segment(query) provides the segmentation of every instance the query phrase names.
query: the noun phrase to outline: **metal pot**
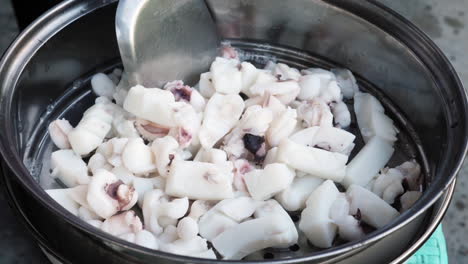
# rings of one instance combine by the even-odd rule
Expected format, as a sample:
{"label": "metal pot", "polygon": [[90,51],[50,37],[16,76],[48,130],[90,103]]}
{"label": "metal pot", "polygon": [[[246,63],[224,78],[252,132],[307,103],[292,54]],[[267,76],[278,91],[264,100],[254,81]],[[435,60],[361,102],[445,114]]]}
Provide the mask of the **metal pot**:
{"label": "metal pot", "polygon": [[[416,153],[426,172],[426,192],[412,208],[391,224],[370,234],[363,239],[326,250],[300,255],[290,254],[289,258],[268,260],[276,263],[359,262],[388,262],[402,254],[406,257],[425,240],[417,240],[420,235],[425,239],[446,211],[454,186],[440,199],[444,192],[453,182],[467,151],[467,96],[453,68],[438,48],[418,29],[400,16],[373,1],[355,0],[297,0],[291,1],[269,0],[207,0],[223,37],[244,50],[255,60],[260,61],[272,54],[296,66],[318,65],[324,67],[338,65],[352,69],[359,76],[361,86],[367,87],[379,96],[401,126],[408,129]],[[92,98],[86,88],[89,72],[108,69],[118,63],[119,54],[115,37],[114,22],[116,4],[114,0],[76,1],[69,0],[62,3],[37,20],[22,33],[6,53],[0,64],[0,150],[4,159],[5,185],[15,206],[45,249],[63,262],[158,263],[219,263],[144,249],[92,228],[65,210],[47,196],[43,189],[55,184],[40,176],[47,173],[48,164],[41,162],[51,151],[44,132],[48,121],[67,111],[74,122],[80,117],[72,110],[81,109],[90,104]],[[380,255],[382,246],[390,250],[385,256]],[[440,206],[431,211],[437,200]],[[402,252],[412,245],[410,253]]]}

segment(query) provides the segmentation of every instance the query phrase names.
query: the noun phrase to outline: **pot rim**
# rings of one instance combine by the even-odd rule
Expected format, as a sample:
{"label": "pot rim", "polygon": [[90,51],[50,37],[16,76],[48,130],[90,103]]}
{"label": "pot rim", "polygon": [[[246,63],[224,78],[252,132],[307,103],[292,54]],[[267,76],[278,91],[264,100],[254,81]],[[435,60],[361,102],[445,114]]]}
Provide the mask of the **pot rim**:
{"label": "pot rim", "polygon": [[[7,109],[11,107],[13,93],[3,95],[8,88],[16,86],[24,67],[45,42],[65,27],[96,9],[106,6],[118,0],[83,1],[67,0],[54,7],[35,21],[21,33],[6,52],[0,63],[0,91],[2,95],[0,99],[0,122],[9,124],[12,117]],[[67,211],[46,194],[44,190],[31,177],[21,158],[16,153],[15,145],[11,143],[12,134],[10,130],[0,127],[3,132],[0,136],[0,152],[9,168],[19,183],[35,196],[37,200],[56,215],[64,219],[73,226],[108,243],[116,244],[121,247],[134,250],[140,253],[168,259],[174,261],[197,263],[219,263],[221,260],[210,260],[183,256],[145,248],[113,236],[100,230],[95,229]],[[243,261],[223,260],[222,263],[299,263],[321,259],[328,259],[356,251],[364,247],[372,244],[409,223],[433,205],[454,180],[463,163],[464,158],[468,149],[468,138],[465,137],[453,168],[449,169],[447,179],[444,178],[444,186],[434,195],[418,201],[418,210],[410,210],[402,214],[397,222],[380,229],[358,241],[351,242],[335,247],[296,258],[271,260]],[[462,124],[464,132],[468,131],[468,109],[467,94],[453,67],[439,48],[420,30],[410,22],[392,10],[373,0],[350,1],[326,0],[330,4],[356,10],[360,10],[364,12],[376,12],[375,17],[397,23],[398,30],[422,42],[430,51],[445,67],[450,75],[452,82],[462,94],[461,104],[464,111],[459,115],[464,119]]]}

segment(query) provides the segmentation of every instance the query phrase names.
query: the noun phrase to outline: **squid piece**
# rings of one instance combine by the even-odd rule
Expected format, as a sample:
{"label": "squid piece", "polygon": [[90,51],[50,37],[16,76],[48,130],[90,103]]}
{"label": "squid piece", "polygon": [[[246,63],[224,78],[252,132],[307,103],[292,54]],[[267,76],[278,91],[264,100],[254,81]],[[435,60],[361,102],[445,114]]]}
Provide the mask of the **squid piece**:
{"label": "squid piece", "polygon": [[91,79],[91,84],[93,92],[98,96],[103,96],[112,99],[116,89],[116,86],[114,82],[105,74],[101,73],[96,73]]}
{"label": "squid piece", "polygon": [[285,139],[279,144],[277,152],[277,160],[286,164],[295,169],[323,179],[330,179],[339,182],[345,177],[346,167],[348,156],[339,153],[335,153],[316,148],[304,146],[294,142],[289,139]]}
{"label": "squid piece", "polygon": [[189,217],[193,218],[194,220],[198,222],[199,219],[207,212],[211,209],[213,205],[210,202],[202,200],[195,200],[192,204],[190,210],[190,212],[188,216]]}
{"label": "squid piece", "polygon": [[101,154],[105,158],[108,163],[114,167],[117,167],[122,165],[122,154],[130,139],[126,138],[112,138],[98,147],[96,151],[96,154]]}
{"label": "squid piece", "polygon": [[298,119],[302,120],[304,127],[321,126],[326,126],[333,127],[333,116],[331,112],[330,107],[321,99],[318,98],[311,101],[306,101],[302,103],[297,107],[297,111]]}
{"label": "squid piece", "polygon": [[248,161],[244,159],[238,159],[233,162],[233,185],[235,190],[239,192],[246,193],[247,193],[247,188],[245,182],[245,175],[251,171],[255,169],[255,167]]}
{"label": "squid piece", "polygon": [[130,89],[123,105],[124,109],[129,112],[140,118],[147,120],[165,127],[172,127],[174,124],[174,117],[173,117],[175,101],[174,95],[169,91],[164,90],[157,88],[146,88],[138,84]]}
{"label": "squid piece", "polygon": [[331,180],[327,180],[314,190],[306,202],[306,207],[302,212],[299,224],[299,228],[313,245],[322,248],[326,248],[331,247],[337,231],[337,226],[330,217],[331,209],[335,201],[339,196],[340,193],[333,182]]}
{"label": "squid piece", "polygon": [[88,169],[86,164],[81,158],[81,157],[71,150],[59,150],[52,153],[51,158],[51,167],[52,171],[51,176],[60,180],[64,184],[68,187],[72,187],[83,184],[89,184],[90,178],[88,175]]}
{"label": "squid piece", "polygon": [[401,206],[401,210],[399,211],[403,212],[407,211],[422,195],[422,192],[416,191],[409,191],[405,193],[400,197]]}
{"label": "squid piece", "polygon": [[338,233],[340,237],[348,241],[353,241],[361,238],[366,235],[361,227],[359,220],[350,214],[350,206],[348,201],[344,193],[340,193],[337,199],[333,203],[330,209],[330,217],[338,227]]}
{"label": "squid piece", "polygon": [[396,169],[387,169],[389,168],[383,170],[375,180],[371,191],[381,198],[389,204],[393,204],[395,198],[404,192],[404,189],[402,185],[402,181],[404,177],[400,171]]}
{"label": "squid piece", "polygon": [[96,220],[100,221],[102,218],[100,217],[92,211],[86,207],[81,206],[78,210],[78,217],[83,220],[88,221],[92,220]]}
{"label": "squid piece", "polygon": [[287,247],[297,242],[298,236],[297,231],[290,217],[275,200],[269,200],[262,206],[257,209],[255,219],[245,221],[232,227],[227,229],[212,240],[213,245],[223,257],[223,259],[240,259],[256,251],[269,247]]}
{"label": "squid piece", "polygon": [[154,141],[155,139],[164,137],[169,134],[171,128],[162,126],[143,119],[136,119],[135,123],[135,127],[140,136],[149,141]]}
{"label": "squid piece", "polygon": [[70,143],[68,139],[68,135],[69,133],[73,128],[68,121],[69,120],[63,119],[58,119],[52,122],[51,122],[49,126],[48,127],[48,131],[52,140],[56,146],[60,149],[70,149],[71,147]]}
{"label": "squid piece", "polygon": [[177,140],[170,136],[167,136],[162,138],[157,139],[151,144],[151,149],[154,155],[157,170],[159,174],[163,177],[167,177],[169,172],[169,168],[173,161],[177,156],[178,151],[179,147]]}
{"label": "squid piece", "polygon": [[248,62],[242,62],[240,66],[240,70],[242,75],[242,86],[241,91],[245,94],[250,97],[251,96],[250,91],[250,87],[254,84],[257,79],[259,72],[259,71],[255,66]]}
{"label": "squid piece", "polygon": [[404,189],[401,183],[399,182],[394,182],[387,187],[383,193],[382,198],[383,200],[389,204],[393,204],[396,198],[397,197],[402,194],[404,193]]}
{"label": "squid piece", "polygon": [[196,90],[187,85],[184,85],[183,81],[179,80],[167,83],[163,89],[171,91],[174,95],[176,101],[181,101],[186,102],[193,106],[194,109],[198,112],[203,112],[206,104],[204,97]]}
{"label": "squid piece", "polygon": [[273,118],[272,112],[268,109],[257,105],[255,105],[246,109],[246,110],[236,127],[224,138],[224,145],[222,148],[232,157],[238,158],[247,156],[247,150],[253,155],[255,160],[262,160],[266,153],[266,149],[264,136]]}
{"label": "squid piece", "polygon": [[135,189],[138,194],[138,204],[142,209],[145,194],[155,188],[164,190],[165,186],[165,179],[162,177],[146,178],[138,177],[134,177],[131,184]]}
{"label": "squid piece", "polygon": [[231,199],[224,200],[220,202],[216,205],[214,209],[220,212],[229,217],[235,221],[239,223],[253,215],[257,208],[259,203],[255,200],[249,197],[243,196],[245,197],[239,197]]}
{"label": "squid piece", "polygon": [[227,95],[223,95],[216,93],[211,97],[206,106],[202,125],[199,132],[199,140],[204,149],[210,149],[236,125],[244,109],[244,102],[240,96],[236,94]]}
{"label": "squid piece", "polygon": [[355,78],[351,71],[347,69],[331,69],[331,72],[335,74],[338,85],[341,89],[344,98],[349,99],[353,98],[355,93],[359,93],[359,89]]}
{"label": "squid piece", "polygon": [[113,118],[112,111],[110,108],[112,104],[108,103],[97,103],[86,111],[77,126],[68,133],[68,139],[73,150],[78,154],[82,156],[86,156],[98,147],[104,140],[111,130],[111,126]]}
{"label": "squid piece", "polygon": [[80,206],[77,202],[70,197],[69,193],[70,189],[52,189],[50,190],[46,190],[45,192],[60,205],[74,215],[78,215]]}
{"label": "squid piece", "polygon": [[247,188],[251,196],[256,200],[266,200],[290,186],[295,176],[295,172],[286,165],[281,163],[267,164],[263,170],[256,169],[247,173],[244,177]]}
{"label": "squid piece", "polygon": [[107,219],[102,223],[101,228],[102,230],[115,236],[123,235],[129,233],[137,233],[143,229],[143,225],[139,217],[135,213],[134,211],[127,211],[116,215],[115,215]]}
{"label": "squid piece", "polygon": [[242,74],[239,68],[240,62],[235,59],[228,59],[217,57],[211,65],[210,70],[211,73],[213,86],[217,93],[226,94],[237,94],[241,91],[242,87]]}
{"label": "squid piece", "polygon": [[97,170],[102,169],[110,171],[114,168],[113,167],[110,163],[109,164],[105,156],[100,153],[96,153],[89,159],[87,167],[88,167],[89,172],[90,171],[93,175]]}
{"label": "squid piece", "polygon": [[70,197],[82,207],[88,209],[93,213],[91,209],[87,200],[88,189],[88,185],[79,185],[72,188],[68,189],[69,191],[68,193]]}
{"label": "squid piece", "polygon": [[194,238],[198,236],[199,231],[197,222],[192,218],[188,217],[184,217],[178,222],[177,227],[177,233],[179,238],[185,240],[193,239]]}
{"label": "squid piece", "polygon": [[266,138],[270,146],[276,147],[281,141],[286,138],[293,133],[297,123],[297,114],[296,110],[291,108],[287,108],[283,113],[272,121],[268,130],[266,134]]}
{"label": "squid piece", "polygon": [[212,208],[202,216],[199,220],[199,229],[200,235],[209,241],[211,241],[220,234],[229,229],[239,224],[238,222],[213,208]]}
{"label": "squid piece", "polygon": [[150,232],[146,230],[139,230],[135,235],[135,239],[134,243],[144,247],[157,250],[158,248],[159,250],[159,245],[157,240],[155,236]]}
{"label": "squid piece", "polygon": [[286,110],[286,106],[275,97],[266,93],[262,96],[257,96],[249,99],[245,101],[245,103],[246,109],[255,105],[259,105],[263,107],[265,109],[269,109],[272,113],[274,117],[278,117],[281,114]]}
{"label": "squid piece", "polygon": [[213,200],[220,200],[233,197],[232,184],[232,175],[231,168],[227,166],[222,166],[209,163],[190,161],[174,160],[171,166],[170,172],[168,176],[165,190],[167,194],[178,197],[187,197],[190,199]]}
{"label": "squid piece", "polygon": [[321,69],[308,69],[301,72],[306,75],[300,77],[299,82],[300,88],[300,92],[298,95],[298,99],[303,100],[311,100],[315,98],[320,96],[322,91],[327,90],[328,87],[331,81],[335,79],[334,74],[328,71]]}
{"label": "squid piece", "polygon": [[357,121],[361,134],[363,138],[366,143],[371,140],[372,137],[377,136],[388,141],[392,144],[397,140],[397,130],[393,124],[393,120],[384,114],[384,109],[380,102],[373,96],[369,94],[365,93],[356,93],[354,97],[354,107]]}
{"label": "squid piece", "polygon": [[388,162],[393,155],[394,149],[389,141],[376,136],[369,140],[367,143],[351,161],[347,166],[346,175],[342,182],[345,187],[355,184],[362,186],[367,185],[372,179]]}
{"label": "squid piece", "polygon": [[120,211],[128,210],[136,204],[139,195],[135,192],[134,188],[124,184],[113,174],[104,170],[98,170],[91,179],[91,180],[88,186],[87,201],[91,209],[98,215],[103,218],[108,218]]}
{"label": "squid piece", "polygon": [[176,226],[172,225],[169,225],[165,227],[163,232],[158,236],[158,242],[161,244],[166,244],[171,243],[175,241],[179,238],[177,232],[177,230]]}
{"label": "squid piece", "polygon": [[363,221],[372,226],[376,228],[380,228],[386,225],[399,216],[399,212],[392,207],[379,197],[370,191],[358,185],[351,185],[347,190],[346,194],[350,202],[350,213],[355,215],[359,209]]}
{"label": "squid piece", "polygon": [[96,228],[100,229],[101,225],[102,225],[102,221],[98,220],[87,220],[86,222],[92,226]]}
{"label": "squid piece", "polygon": [[133,138],[128,140],[128,142],[122,152],[122,162],[125,167],[131,172],[135,174],[145,175],[152,172],[156,170],[155,158],[151,149],[151,148],[144,144],[143,140],[140,138]]}
{"label": "squid piece", "polygon": [[136,117],[129,113],[119,106],[117,104],[113,115],[112,128],[111,132],[114,136],[122,138],[135,138],[140,136],[139,132],[136,126]]}
{"label": "squid piece", "polygon": [[398,170],[399,170],[407,181],[409,186],[410,190],[417,191],[422,191],[422,186],[420,182],[421,172],[421,168],[419,164],[414,160],[410,160],[412,161],[407,161],[396,167],[394,168]]}
{"label": "squid piece", "polygon": [[297,99],[304,100],[311,100],[318,97],[326,103],[334,102],[338,102],[342,100],[342,96],[340,87],[339,87],[335,76],[332,72],[321,69],[309,69],[302,71],[305,75],[300,78],[299,82],[301,89]]}
{"label": "squid piece", "polygon": [[196,113],[195,109],[191,105],[181,102],[183,103],[177,103],[174,109],[174,127],[170,129],[169,135],[175,138],[178,142],[181,148],[185,148],[189,146],[192,142],[198,140],[198,134],[200,129],[202,113]]}
{"label": "squid piece", "polygon": [[151,232],[155,235],[160,235],[163,231],[164,228],[171,225],[171,222],[175,224],[179,218],[183,217],[186,213],[188,211],[189,205],[188,199],[186,197],[177,199],[170,201],[163,191],[159,189],[155,189],[145,193],[142,210],[143,212],[145,227],[145,229]]}
{"label": "squid piece", "polygon": [[206,258],[216,259],[216,256],[212,250],[208,249],[207,245],[206,240],[199,236],[195,236],[194,238],[190,239],[179,239],[171,243],[167,244],[163,244],[160,246],[160,250],[163,251],[175,254],[198,257],[199,256]]}
{"label": "squid piece", "polygon": [[341,102],[331,103],[331,110],[334,117],[334,120],[337,125],[342,128],[346,128],[350,126],[351,122],[351,115],[347,106],[343,101],[339,101]]}
{"label": "squid piece", "polygon": [[198,86],[199,86],[199,90],[201,95],[206,98],[210,98],[215,94],[216,90],[214,89],[212,76],[211,72],[205,72],[207,73],[202,73],[200,76],[200,80]]}
{"label": "squid piece", "polygon": [[125,184],[131,184],[135,178],[138,178],[124,166],[123,165],[121,166],[117,166],[107,171],[110,171],[112,173],[120,180]]}
{"label": "squid piece", "polygon": [[301,76],[301,73],[295,68],[290,67],[287,65],[283,63],[277,63],[272,71],[272,74],[279,80],[284,81],[291,80],[298,81]]}
{"label": "squid piece", "polygon": [[296,97],[299,93],[300,89],[298,82],[293,80],[283,81],[278,81],[276,80],[268,82],[267,81],[263,82],[259,82],[257,77],[257,82],[249,88],[250,93],[254,96],[263,96],[264,94],[268,94],[274,96],[282,103],[286,105],[294,101]]}
{"label": "squid piece", "polygon": [[279,193],[275,195],[275,199],[282,205],[285,210],[290,211],[296,211],[304,209],[306,206],[306,200],[316,188],[322,184],[324,180],[313,176],[306,175],[302,177],[295,177],[291,185]]}
{"label": "squid piece", "polygon": [[220,234],[224,231],[238,224],[242,221],[252,216],[257,208],[258,206],[258,202],[249,197],[240,197],[236,198],[222,200],[200,217],[199,224],[200,234],[210,241]]}
{"label": "squid piece", "polygon": [[218,149],[213,148],[211,149],[200,149],[197,154],[194,158],[194,161],[211,163],[215,164],[224,165],[227,161],[227,156],[225,151]]}
{"label": "squid piece", "polygon": [[317,147],[328,151],[341,153],[342,154],[349,155],[354,146],[354,141],[355,137],[353,134],[346,131],[338,128],[325,126],[321,127],[315,127],[315,126],[298,131],[289,138],[296,143],[306,146]]}
{"label": "squid piece", "polygon": [[335,102],[340,102],[342,101],[342,97],[341,90],[336,80],[331,80],[328,85],[329,86],[325,89],[321,90],[320,95],[319,97],[328,104]]}
{"label": "squid piece", "polygon": [[238,128],[251,134],[258,135],[264,135],[269,127],[269,126],[273,119],[273,114],[271,110],[257,105],[255,105],[247,108],[239,121]]}

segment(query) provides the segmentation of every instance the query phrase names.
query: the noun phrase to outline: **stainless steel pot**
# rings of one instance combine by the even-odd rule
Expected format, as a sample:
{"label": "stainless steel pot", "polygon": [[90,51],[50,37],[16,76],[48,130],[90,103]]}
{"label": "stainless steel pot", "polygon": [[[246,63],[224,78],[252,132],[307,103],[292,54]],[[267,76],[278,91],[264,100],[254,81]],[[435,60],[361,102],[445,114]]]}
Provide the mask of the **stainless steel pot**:
{"label": "stainless steel pot", "polygon": [[[281,263],[353,262],[360,256],[366,256],[368,261],[389,261],[397,257],[434,223],[429,210],[453,182],[467,150],[467,96],[454,70],[443,54],[424,34],[403,18],[373,1],[355,0],[342,1],[338,0],[207,0],[223,37],[248,52],[254,60],[260,61],[270,54],[297,66],[316,65],[327,67],[338,65],[352,69],[360,78],[360,84],[370,89],[379,96],[401,126],[409,131],[410,137],[415,141],[414,148],[426,171],[426,191],[412,209],[403,214],[393,223],[368,235],[363,240],[345,244],[330,249],[296,256],[292,252],[287,259],[267,261]],[[114,30],[115,1],[98,0],[90,1],[64,1],[38,20],[21,34],[0,62],[0,150],[5,161],[6,178],[5,184],[17,208],[44,247],[64,262],[159,263],[218,263],[149,250],[129,243],[92,228],[67,212],[48,197],[41,186],[53,184],[40,177],[49,165],[41,161],[50,151],[44,131],[48,121],[64,112],[74,113],[73,109],[82,109],[91,102],[90,93],[85,91],[88,73],[98,70],[105,70],[117,63],[119,57]],[[385,241],[395,249],[387,254],[378,256]],[[447,206],[435,214],[439,220]],[[76,121],[80,116],[70,114],[71,121]],[[450,191],[443,200],[450,200]]]}

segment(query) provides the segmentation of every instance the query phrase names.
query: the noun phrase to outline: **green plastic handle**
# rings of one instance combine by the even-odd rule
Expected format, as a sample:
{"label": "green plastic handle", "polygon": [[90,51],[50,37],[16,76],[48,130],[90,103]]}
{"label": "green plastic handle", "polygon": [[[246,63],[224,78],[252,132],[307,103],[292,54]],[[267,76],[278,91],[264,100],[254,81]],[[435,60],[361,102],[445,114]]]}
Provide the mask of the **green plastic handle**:
{"label": "green plastic handle", "polygon": [[442,226],[440,224],[439,226],[426,243],[405,263],[408,264],[448,264],[447,248],[444,235],[442,230]]}

